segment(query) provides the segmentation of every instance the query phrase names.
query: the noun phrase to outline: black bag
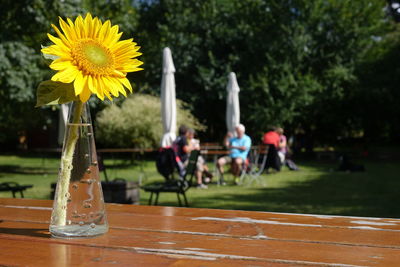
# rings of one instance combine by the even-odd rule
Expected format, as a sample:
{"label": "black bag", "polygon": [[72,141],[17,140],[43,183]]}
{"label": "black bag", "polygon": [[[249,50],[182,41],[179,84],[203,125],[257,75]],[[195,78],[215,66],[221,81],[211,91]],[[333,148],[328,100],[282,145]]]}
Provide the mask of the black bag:
{"label": "black bag", "polygon": [[268,168],[272,168],[276,170],[276,171],[280,171],[281,169],[281,163],[277,150],[275,146],[271,144],[269,144],[269,145],[265,170],[268,170]]}
{"label": "black bag", "polygon": [[132,204],[139,204],[140,198],[139,182],[127,181],[122,178],[116,178],[112,181],[106,182],[101,182],[103,191],[104,199],[105,202],[109,203]]}
{"label": "black bag", "polygon": [[299,169],[295,163],[290,159],[286,159],[285,161],[286,165],[290,170],[294,170],[295,171],[299,170]]}
{"label": "black bag", "polygon": [[156,167],[158,172],[166,178],[164,179],[172,179],[172,175],[174,171],[175,166],[176,168],[175,154],[172,148],[160,148],[160,149],[157,155],[156,162]]}

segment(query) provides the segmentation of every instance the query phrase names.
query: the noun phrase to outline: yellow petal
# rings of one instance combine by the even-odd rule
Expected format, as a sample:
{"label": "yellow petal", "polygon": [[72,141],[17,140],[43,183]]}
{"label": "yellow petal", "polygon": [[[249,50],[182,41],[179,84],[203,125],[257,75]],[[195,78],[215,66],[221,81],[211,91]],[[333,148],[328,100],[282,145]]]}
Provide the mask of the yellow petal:
{"label": "yellow petal", "polygon": [[109,46],[107,47],[110,47],[114,45],[118,42],[121,37],[123,33],[121,32],[119,33],[113,38],[109,41],[107,45]]}
{"label": "yellow petal", "polygon": [[133,45],[134,46],[137,44],[131,41],[133,41],[133,38],[129,38],[131,39],[123,40],[118,42],[110,48],[111,51],[116,53],[117,52],[121,49],[123,49],[128,46],[129,46],[129,47]]}
{"label": "yellow petal", "polygon": [[79,72],[76,68],[68,68],[62,71],[58,71],[55,75],[52,76],[51,80],[65,83],[69,83],[73,82],[75,78]]}
{"label": "yellow petal", "polygon": [[96,39],[97,39],[99,35],[99,31],[101,27],[101,22],[96,16],[93,20],[93,30],[92,37]]}
{"label": "yellow petal", "polygon": [[122,50],[115,53],[114,54],[116,59],[121,60],[125,59],[125,58],[129,59],[137,57],[138,57],[143,54],[142,53],[132,50],[126,50],[122,51]]}
{"label": "yellow petal", "polygon": [[120,82],[115,78],[110,78],[110,80],[112,80],[115,87],[115,89],[116,89],[122,94],[126,97],[127,96],[126,91]]}
{"label": "yellow petal", "polygon": [[69,42],[73,42],[75,39],[73,34],[71,33],[73,32],[70,28],[68,24],[60,17],[59,18],[59,24],[63,32],[67,40],[68,38]]}
{"label": "yellow petal", "polygon": [[80,71],[79,72],[76,77],[74,83],[74,87],[75,95],[79,95],[83,90],[84,86],[85,88],[85,84],[87,81],[87,76],[84,77]]}
{"label": "yellow petal", "polygon": [[97,94],[98,93],[93,80],[94,79],[90,74],[88,77],[88,84],[89,90],[93,93]]}
{"label": "yellow petal", "polygon": [[109,33],[111,24],[109,20],[107,20],[102,26],[99,33],[99,40],[102,42],[104,42],[104,40],[107,36]]}
{"label": "yellow petal", "polygon": [[99,77],[97,81],[98,83],[99,88],[107,97],[109,99],[112,101],[112,99],[109,92],[108,88],[105,86],[103,77]]}
{"label": "yellow petal", "polygon": [[118,33],[118,25],[114,25],[110,30],[107,35],[105,37],[103,42],[105,46],[110,47],[117,42],[120,38],[122,34],[123,33]]}
{"label": "yellow petal", "polygon": [[58,56],[67,59],[71,59],[70,57],[70,53],[64,50],[60,47],[56,45],[51,45],[51,46],[41,49],[41,52],[45,54],[48,54]]}
{"label": "yellow petal", "polygon": [[119,92],[123,94],[126,98],[126,92],[121,84],[115,79],[111,77],[108,78],[108,79],[110,82],[111,87],[113,91],[112,92],[111,90],[112,94],[114,90],[114,92],[120,93]]}
{"label": "yellow petal", "polygon": [[133,59],[143,54],[138,52],[132,52],[134,53],[129,53],[122,55],[116,56],[115,58],[116,62],[124,62],[128,60]]}
{"label": "yellow petal", "polygon": [[83,18],[80,16],[78,16],[75,21],[75,31],[78,39],[86,37],[84,31],[84,27]]}
{"label": "yellow petal", "polygon": [[77,40],[78,38],[78,37],[75,30],[75,26],[71,19],[67,18],[67,21],[69,25],[70,29],[71,38],[73,38],[73,40]]}
{"label": "yellow petal", "polygon": [[96,89],[96,93],[97,97],[103,101],[104,99],[104,93],[101,89],[98,83],[98,78],[93,78],[93,84]]}
{"label": "yellow petal", "polygon": [[62,41],[64,45],[70,48],[70,46],[71,46],[69,41],[67,39],[64,34],[62,34],[58,28],[59,27],[57,27],[53,24],[51,24],[51,25],[55,31]]}
{"label": "yellow petal", "polygon": [[60,59],[56,59],[51,63],[49,67],[54,70],[63,70],[68,68],[72,68],[73,66],[71,62],[72,61],[67,60],[67,61]]}
{"label": "yellow petal", "polygon": [[91,92],[90,92],[89,88],[85,87],[82,92],[79,96],[80,100],[81,100],[81,102],[85,103],[89,98],[91,96]]}
{"label": "yellow petal", "polygon": [[130,91],[131,93],[132,91],[132,87],[128,79],[127,78],[123,78],[118,80]]}
{"label": "yellow petal", "polygon": [[117,69],[123,72],[134,72],[140,70],[142,70],[142,68],[138,68],[139,66],[143,64],[144,63],[136,59],[133,59],[124,64],[123,66]]}
{"label": "yellow petal", "polygon": [[70,51],[70,48],[65,45],[64,44],[62,40],[58,38],[51,35],[52,34],[47,34],[50,40],[58,46],[62,48],[63,50]]}
{"label": "yellow petal", "polygon": [[92,31],[93,33],[92,26],[92,17],[90,13],[87,13],[87,14],[84,20],[84,27],[85,35],[86,37],[90,37],[91,39],[92,35]]}
{"label": "yellow petal", "polygon": [[104,95],[111,101],[112,101],[112,97],[111,97],[109,92],[108,92],[107,88],[105,88],[103,81],[103,80],[100,76],[97,80],[97,82],[98,90],[102,92],[103,98],[104,100]]}
{"label": "yellow petal", "polygon": [[112,101],[112,97],[110,95],[108,91],[104,91],[104,93],[109,100]]}
{"label": "yellow petal", "polygon": [[120,71],[115,69],[114,71],[113,71],[115,75],[119,78],[123,78],[127,75],[125,74]]}
{"label": "yellow petal", "polygon": [[105,88],[107,88],[112,94],[113,95],[116,97],[120,96],[119,95],[118,88],[114,86],[113,82],[109,79],[105,77],[103,77],[102,80]]}

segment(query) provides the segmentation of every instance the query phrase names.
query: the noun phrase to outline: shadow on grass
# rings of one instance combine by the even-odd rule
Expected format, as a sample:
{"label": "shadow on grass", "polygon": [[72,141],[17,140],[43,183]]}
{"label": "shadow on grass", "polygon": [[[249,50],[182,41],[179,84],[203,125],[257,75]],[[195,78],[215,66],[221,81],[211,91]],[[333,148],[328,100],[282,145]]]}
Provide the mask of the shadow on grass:
{"label": "shadow on grass", "polygon": [[[208,198],[195,197],[195,207],[202,207],[224,209],[284,212],[295,213],[305,213],[360,216],[385,217],[400,218],[400,207],[398,204],[400,181],[397,177],[399,167],[388,166],[388,169],[384,170],[371,166],[370,171],[358,173],[351,173],[328,171],[330,169],[329,165],[325,166],[312,167],[322,173],[311,179],[303,181],[291,181],[280,187],[268,188],[250,188],[247,190],[226,190],[223,194],[213,195]],[[278,174],[269,174],[266,179],[276,179]]]}
{"label": "shadow on grass", "polygon": [[35,167],[21,167],[17,165],[1,165],[0,168],[0,173],[5,173],[24,174],[56,174],[57,172],[52,169],[41,168]]}

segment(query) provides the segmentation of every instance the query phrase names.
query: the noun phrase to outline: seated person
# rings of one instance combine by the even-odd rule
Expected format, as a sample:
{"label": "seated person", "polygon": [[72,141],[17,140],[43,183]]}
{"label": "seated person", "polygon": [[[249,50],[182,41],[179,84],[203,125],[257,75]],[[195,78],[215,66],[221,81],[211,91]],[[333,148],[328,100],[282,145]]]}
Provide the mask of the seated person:
{"label": "seated person", "polygon": [[284,164],[286,157],[288,153],[287,140],[286,135],[285,137],[283,128],[279,127],[276,130],[280,138],[278,150],[278,155],[280,159],[281,164]]}
{"label": "seated person", "polygon": [[[184,124],[179,127],[179,135],[175,141],[174,140],[173,146],[176,156],[181,176],[183,176],[185,172],[185,169],[188,163],[189,156],[192,150],[198,150],[200,149],[199,145],[196,145],[196,142],[192,142],[191,140],[193,137],[194,132],[192,129],[188,129]],[[202,173],[203,169],[196,169],[196,173],[198,188],[206,189],[208,187],[202,183]]]}
{"label": "seated person", "polygon": [[174,141],[172,146],[176,156],[176,160],[179,168],[180,175],[183,176],[185,172],[185,166],[187,165],[189,156],[191,151],[192,151],[192,147],[188,144],[187,137],[188,133],[188,129],[185,125],[181,125],[179,128],[178,133],[179,131],[179,135]]}
{"label": "seated person", "polygon": [[[195,172],[197,180],[197,187],[202,189],[206,189],[207,187],[203,182],[203,175],[204,175],[206,179],[205,180],[206,182],[210,182],[213,175],[210,173],[208,167],[204,158],[200,155],[199,156],[196,165],[196,172]],[[191,146],[191,150],[200,150],[200,140],[195,138],[195,131],[192,129],[188,129],[187,139],[188,141],[189,146]]]}
{"label": "seated person", "polygon": [[285,137],[283,128],[278,127],[277,130],[276,130],[280,137],[280,141],[278,151],[278,157],[279,155],[281,165],[285,165],[291,170],[299,170],[299,169],[292,159],[290,158],[289,149],[286,136]]}
{"label": "seated person", "polygon": [[280,147],[280,136],[276,128],[274,127],[263,135],[263,143],[269,146],[267,160],[265,168],[267,172],[269,168],[273,168],[277,171],[281,171],[281,161],[278,155],[278,150]]}
{"label": "seated person", "polygon": [[224,140],[224,144],[230,151],[229,156],[225,156],[218,159],[217,163],[217,167],[219,171],[221,176],[221,180],[223,180],[224,166],[227,163],[231,163],[233,176],[234,174],[235,178],[240,176],[243,163],[246,161],[249,151],[251,147],[251,140],[249,136],[245,134],[245,129],[244,125],[240,124],[235,128],[236,134],[235,138],[232,133],[228,132]]}

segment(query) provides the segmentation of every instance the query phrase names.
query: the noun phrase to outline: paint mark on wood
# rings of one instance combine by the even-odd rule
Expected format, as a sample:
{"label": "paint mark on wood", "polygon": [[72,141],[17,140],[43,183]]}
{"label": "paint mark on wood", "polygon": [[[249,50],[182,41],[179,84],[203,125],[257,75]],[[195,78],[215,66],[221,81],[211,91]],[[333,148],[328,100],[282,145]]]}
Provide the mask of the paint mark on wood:
{"label": "paint mark on wood", "polygon": [[400,232],[400,230],[379,228],[366,226],[331,226],[327,225],[323,226],[318,224],[307,224],[295,223],[281,222],[269,220],[262,220],[254,219],[243,217],[228,218],[210,217],[195,217],[197,218],[192,218],[192,220],[200,220],[219,221],[234,222],[243,223],[247,223],[251,224],[255,223],[262,224],[279,225],[292,226],[304,227],[327,228],[334,228],[351,229],[368,230],[383,231]]}
{"label": "paint mark on wood", "polygon": [[171,242],[158,242],[159,244],[172,245],[176,244],[177,243]]}
{"label": "paint mark on wood", "polygon": [[378,222],[362,220],[358,220],[356,221],[351,221],[351,223],[356,224],[362,224],[369,225],[382,226],[395,225],[397,224],[392,223],[382,222]]}
{"label": "paint mark on wood", "polygon": [[347,227],[351,229],[367,230],[385,230],[383,229],[378,228],[367,226],[355,226],[351,227]]}
{"label": "paint mark on wood", "polygon": [[187,250],[201,251],[203,250],[203,251],[208,249],[200,248],[183,248]]}
{"label": "paint mark on wood", "polygon": [[37,207],[21,206],[5,205],[1,205],[0,207],[9,208],[23,209],[40,210],[52,210],[52,207]]}
{"label": "paint mark on wood", "polygon": [[219,221],[234,222],[247,223],[251,223],[249,224],[255,223],[262,224],[283,225],[295,226],[312,227],[322,227],[322,225],[314,224],[305,224],[295,223],[281,222],[269,220],[263,220],[253,219],[245,217],[228,218],[208,217],[199,217],[195,218],[192,218],[192,220],[200,220]]}

